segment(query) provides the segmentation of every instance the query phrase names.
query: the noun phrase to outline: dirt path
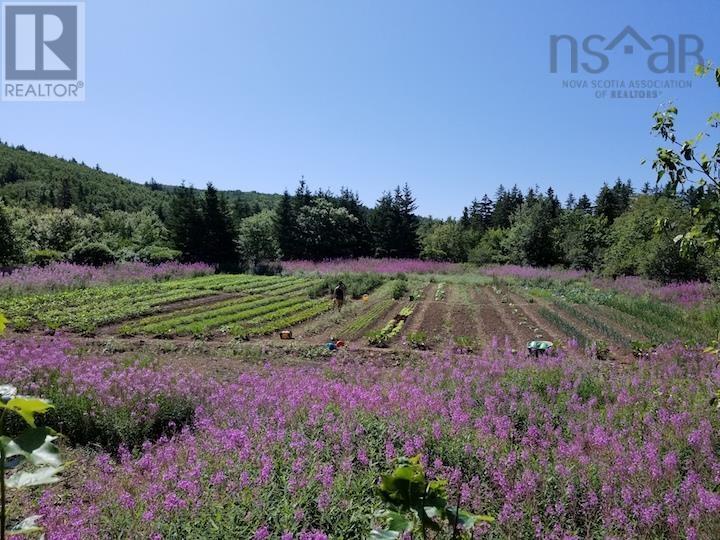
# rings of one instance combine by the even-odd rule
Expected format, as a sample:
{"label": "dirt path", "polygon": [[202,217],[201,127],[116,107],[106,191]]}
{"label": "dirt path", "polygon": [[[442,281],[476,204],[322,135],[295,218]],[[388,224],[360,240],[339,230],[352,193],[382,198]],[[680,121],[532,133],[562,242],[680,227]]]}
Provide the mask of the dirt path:
{"label": "dirt path", "polygon": [[490,296],[495,296],[495,293],[489,288],[485,286],[474,287],[472,294],[473,302],[477,307],[477,320],[480,334],[487,344],[491,344],[495,337],[499,346],[505,346],[506,337],[510,342],[511,347],[517,348],[518,344],[514,331],[514,325],[510,326],[508,321],[504,320],[502,312],[495,304]]}
{"label": "dirt path", "polygon": [[480,291],[491,308],[492,312],[487,313],[488,317],[483,319],[483,323],[485,323],[486,333],[496,335],[502,341],[505,336],[500,335],[495,332],[496,326],[500,331],[504,330],[510,339],[511,345],[515,348],[524,347],[527,341],[535,339],[535,334],[532,330],[529,325],[521,325],[521,318],[514,314],[510,305],[502,302],[500,296],[491,287],[481,287]]}
{"label": "dirt path", "polygon": [[506,288],[505,287],[504,292],[513,306],[509,306],[512,311],[517,310],[516,315],[528,324],[521,325],[527,330],[525,334],[528,340],[546,340],[553,341],[561,337],[568,338],[561,330],[545,319],[537,312],[538,307],[542,306],[552,310],[553,308],[537,302],[530,303],[519,295]]}
{"label": "dirt path", "polygon": [[402,334],[405,334],[419,331],[428,310],[434,302],[434,296],[436,288],[436,284],[429,284],[424,288],[421,300],[417,304],[412,314],[406,322]]}
{"label": "dirt path", "polygon": [[416,320],[417,328],[413,331],[426,333],[428,347],[433,349],[438,348],[442,348],[448,341],[447,330],[449,326],[450,306],[443,301],[433,301],[427,303],[427,307],[422,317]]}

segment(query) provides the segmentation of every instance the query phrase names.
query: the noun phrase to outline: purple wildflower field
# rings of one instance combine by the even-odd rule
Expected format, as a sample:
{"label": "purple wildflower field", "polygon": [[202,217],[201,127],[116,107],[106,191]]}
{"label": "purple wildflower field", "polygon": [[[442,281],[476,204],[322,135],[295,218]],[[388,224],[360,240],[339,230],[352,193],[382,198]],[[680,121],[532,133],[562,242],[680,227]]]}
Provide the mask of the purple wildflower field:
{"label": "purple wildflower field", "polygon": [[21,267],[10,273],[0,273],[0,292],[15,293],[28,291],[64,289],[125,282],[136,282],[198,276],[214,273],[214,268],[204,263],[187,264],[172,262],[168,262],[155,265],[139,262],[127,262],[97,267],[61,262],[42,267],[34,266]]}
{"label": "purple wildflower field", "polygon": [[601,279],[592,280],[593,285],[597,287],[611,289],[635,296],[649,295],[663,301],[674,303],[687,307],[691,307],[702,303],[712,298],[715,292],[711,283],[698,281],[694,281],[662,284],[649,280],[633,276],[623,276],[613,280]]}
{"label": "purple wildflower field", "polygon": [[102,452],[65,449],[76,459],[66,474],[67,482],[43,490],[35,504],[49,539],[126,538],[278,538],[287,539],[362,538],[368,534],[378,502],[372,488],[398,455],[421,455],[430,476],[448,478],[451,492],[470,510],[494,515],[497,522],[476,527],[474,538],[720,538],[720,455],[720,417],[709,401],[720,383],[717,357],[673,343],[629,363],[601,362],[573,345],[552,355],[534,359],[494,343],[477,355],[425,354],[420,362],[396,365],[363,359],[361,351],[346,351],[324,364],[245,364],[229,382],[196,373],[181,373],[167,367],[72,355],[62,338],[12,339],[0,344],[1,377],[26,392],[100,404],[97,414],[139,421],[162,420],[162,406],[152,407],[160,395],[192,400],[195,415],[185,423],[167,422],[170,429],[132,449]]}
{"label": "purple wildflower field", "polygon": [[416,259],[364,258],[356,259],[339,259],[316,262],[305,260],[287,261],[283,262],[283,270],[288,273],[305,272],[317,272],[323,274],[350,272],[368,272],[384,274],[411,273],[451,273],[463,271],[463,267],[459,264]]}

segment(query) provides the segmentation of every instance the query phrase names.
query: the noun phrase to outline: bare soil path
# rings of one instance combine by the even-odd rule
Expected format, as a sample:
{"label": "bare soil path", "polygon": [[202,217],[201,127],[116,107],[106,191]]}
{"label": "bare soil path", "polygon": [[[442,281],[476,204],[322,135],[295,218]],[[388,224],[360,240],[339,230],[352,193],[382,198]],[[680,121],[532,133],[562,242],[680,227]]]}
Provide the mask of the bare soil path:
{"label": "bare soil path", "polygon": [[510,311],[510,307],[507,303],[503,303],[500,297],[492,288],[483,286],[478,289],[481,296],[481,302],[485,301],[488,307],[482,320],[483,321],[486,334],[496,336],[502,344],[506,336],[509,340],[512,347],[517,348],[525,345],[531,335],[527,327],[520,326],[519,321]]}

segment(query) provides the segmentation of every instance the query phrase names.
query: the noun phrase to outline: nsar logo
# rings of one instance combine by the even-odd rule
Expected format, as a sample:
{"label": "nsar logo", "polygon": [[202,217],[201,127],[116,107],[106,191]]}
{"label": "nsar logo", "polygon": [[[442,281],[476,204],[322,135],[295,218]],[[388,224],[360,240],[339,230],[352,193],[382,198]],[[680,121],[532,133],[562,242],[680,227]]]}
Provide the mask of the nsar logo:
{"label": "nsar logo", "polygon": [[[631,26],[626,26],[618,35],[611,39],[598,33],[584,37],[580,42],[576,37],[569,35],[550,35],[550,73],[558,73],[558,54],[561,48],[569,53],[569,71],[576,74],[580,68],[587,73],[596,74],[604,72],[610,66],[610,54],[622,45],[621,49],[624,55],[634,55],[638,50],[647,55],[647,67],[652,73],[659,74],[685,73],[704,61],[702,54],[704,46],[703,40],[695,34],[681,34],[676,38],[663,34],[658,34],[646,39]],[[581,59],[580,49],[584,55]]]}

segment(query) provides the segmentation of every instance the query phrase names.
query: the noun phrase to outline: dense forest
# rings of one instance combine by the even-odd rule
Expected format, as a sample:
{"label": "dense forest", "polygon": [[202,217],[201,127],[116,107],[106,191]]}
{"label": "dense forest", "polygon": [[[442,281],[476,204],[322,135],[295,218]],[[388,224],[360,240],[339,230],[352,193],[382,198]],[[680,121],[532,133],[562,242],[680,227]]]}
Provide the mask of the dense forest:
{"label": "dense forest", "polygon": [[337,194],[324,190],[311,191],[303,178],[294,192],[275,195],[240,192],[220,192],[209,183],[203,191],[184,185],[177,187],[162,185],[152,180],[141,185],[77,162],[0,144],[0,265],[39,264],[60,260],[97,264],[120,260],[162,261],[172,259],[210,262],[222,269],[272,270],[270,263],[282,259],[323,259],[341,257],[414,257],[475,264],[510,263],[540,266],[559,265],[611,275],[635,274],[664,281],[716,277],[719,259],[702,248],[686,250],[675,240],[691,226],[691,211],[703,193],[695,188],[679,191],[647,184],[637,191],[629,180],[604,184],[597,194],[571,195],[561,204],[552,187],[542,190],[535,186],[523,193],[516,185],[508,189],[503,186],[468,203],[458,219],[442,220],[418,216],[415,199],[409,185],[398,186],[383,194],[371,209],[363,205],[354,191],[344,188]]}

